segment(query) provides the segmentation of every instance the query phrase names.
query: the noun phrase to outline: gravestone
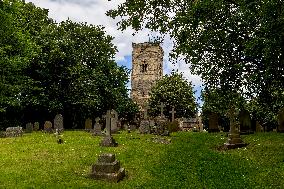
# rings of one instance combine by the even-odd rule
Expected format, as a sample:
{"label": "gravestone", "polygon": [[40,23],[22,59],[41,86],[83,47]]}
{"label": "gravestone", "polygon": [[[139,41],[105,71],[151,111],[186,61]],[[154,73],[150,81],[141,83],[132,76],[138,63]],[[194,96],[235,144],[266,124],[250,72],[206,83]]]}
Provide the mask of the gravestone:
{"label": "gravestone", "polygon": [[278,125],[277,132],[279,132],[283,133],[284,131],[284,108],[280,109],[280,110],[278,114]]}
{"label": "gravestone", "polygon": [[256,132],[263,132],[264,130],[264,129],[261,124],[257,121],[256,122]]}
{"label": "gravestone", "polygon": [[149,134],[150,132],[150,124],[149,120],[141,120],[139,129],[138,129],[140,134]]}
{"label": "gravestone", "polygon": [[243,134],[248,134],[253,131],[251,131],[252,125],[251,126],[252,119],[251,121],[250,113],[248,111],[244,110],[242,110],[239,115],[240,125],[240,133]]}
{"label": "gravestone", "polygon": [[101,154],[98,159],[97,163],[92,166],[92,168],[91,177],[98,180],[104,180],[112,182],[117,182],[121,180],[125,175],[125,169],[120,167],[120,163],[119,161],[115,159],[115,155],[113,154]]}
{"label": "gravestone", "polygon": [[111,132],[114,133],[118,131],[119,130],[118,127],[118,114],[115,110],[111,110],[111,112],[113,115],[113,117],[111,117]]}
{"label": "gravestone", "polygon": [[95,120],[94,129],[92,135],[95,136],[101,136],[102,134],[101,127],[103,126],[99,123],[100,119],[98,116]]}
{"label": "gravestone", "polygon": [[33,131],[33,124],[29,122],[29,123],[26,124],[26,128],[25,132],[28,133],[32,133]]}
{"label": "gravestone", "polygon": [[163,114],[165,105],[163,105],[165,104],[161,102],[161,104],[157,106],[160,107],[161,114],[160,117],[163,118],[166,116]]}
{"label": "gravestone", "polygon": [[85,120],[85,130],[87,131],[91,131],[92,129],[92,119],[89,118]]}
{"label": "gravestone", "polygon": [[204,131],[202,120],[201,116],[198,116],[198,123],[199,131],[202,132]]}
{"label": "gravestone", "polygon": [[176,113],[174,106],[173,106],[171,111],[168,112],[172,115],[172,120],[171,118],[172,122],[175,120],[174,114]]}
{"label": "gravestone", "polygon": [[21,136],[23,135],[23,131],[22,127],[8,127],[7,129],[6,127],[5,135],[4,133],[5,137],[16,137]]}
{"label": "gravestone", "polygon": [[45,121],[44,126],[44,131],[47,133],[53,133],[52,124],[50,121]]}
{"label": "gravestone", "polygon": [[236,117],[237,117],[235,108],[231,108],[228,113],[228,115],[230,119],[230,131],[229,131],[227,143],[224,144],[224,147],[227,149],[231,149],[238,148],[246,146],[246,145],[242,140],[240,136],[239,129],[237,127]]}
{"label": "gravestone", "polygon": [[64,129],[63,124],[63,116],[61,114],[57,114],[54,119],[54,129],[56,130],[57,129],[59,133],[63,132]]}
{"label": "gravestone", "polygon": [[216,113],[211,113],[209,116],[209,125],[208,132],[219,132],[218,123],[218,114]]}
{"label": "gravestone", "polygon": [[106,116],[105,115],[106,119],[106,135],[103,139],[100,144],[100,146],[107,147],[116,147],[118,145],[111,135],[111,123],[112,125],[111,119],[115,117],[114,113],[112,112],[114,111],[108,110]]}
{"label": "gravestone", "polygon": [[160,135],[165,135],[163,134],[168,133],[167,130],[166,126],[167,122],[167,119],[164,117],[156,117],[155,120],[155,125],[153,130],[153,134]]}
{"label": "gravestone", "polygon": [[34,125],[33,131],[34,129],[34,131],[38,131],[40,126],[39,127],[39,122],[35,122]]}

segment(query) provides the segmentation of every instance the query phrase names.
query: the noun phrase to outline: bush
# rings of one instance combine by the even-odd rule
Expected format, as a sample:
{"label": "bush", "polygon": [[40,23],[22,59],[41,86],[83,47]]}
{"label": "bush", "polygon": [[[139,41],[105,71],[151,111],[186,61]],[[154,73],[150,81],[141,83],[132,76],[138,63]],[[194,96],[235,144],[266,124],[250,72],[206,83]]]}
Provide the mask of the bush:
{"label": "bush", "polygon": [[170,133],[179,131],[180,130],[179,126],[179,122],[178,121],[174,121],[172,122],[168,122],[167,124],[167,128]]}

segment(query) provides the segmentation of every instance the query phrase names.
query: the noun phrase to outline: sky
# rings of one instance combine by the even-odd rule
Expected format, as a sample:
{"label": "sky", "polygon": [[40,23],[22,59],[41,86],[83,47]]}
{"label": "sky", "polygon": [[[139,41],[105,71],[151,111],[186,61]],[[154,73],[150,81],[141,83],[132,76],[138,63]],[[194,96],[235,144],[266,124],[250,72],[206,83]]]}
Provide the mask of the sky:
{"label": "sky", "polygon": [[[117,46],[118,50],[115,59],[118,65],[122,65],[127,67],[127,68],[131,69],[132,49],[132,43],[140,43],[149,41],[149,38],[157,36],[159,35],[148,30],[143,30],[139,32],[133,36],[134,31],[130,29],[123,31],[118,30],[116,23],[120,20],[118,19],[113,19],[105,15],[106,11],[115,8],[120,4],[124,2],[124,0],[54,0],[26,0],[26,2],[33,2],[36,6],[50,10],[49,11],[49,17],[53,19],[58,23],[65,20],[69,19],[76,22],[87,22],[88,24],[99,25],[103,26],[107,34],[114,37],[113,43]],[[170,74],[173,69],[183,73],[184,77],[188,80],[191,81],[194,86],[194,90],[196,91],[195,96],[197,99],[200,95],[202,82],[199,76],[191,74],[188,65],[184,64],[184,62],[179,62],[172,64],[169,60],[169,54],[172,48],[173,44],[172,40],[170,38],[166,38],[162,45],[164,52],[164,74]],[[130,88],[130,83],[128,83],[128,88]],[[198,103],[202,103],[198,99]]]}

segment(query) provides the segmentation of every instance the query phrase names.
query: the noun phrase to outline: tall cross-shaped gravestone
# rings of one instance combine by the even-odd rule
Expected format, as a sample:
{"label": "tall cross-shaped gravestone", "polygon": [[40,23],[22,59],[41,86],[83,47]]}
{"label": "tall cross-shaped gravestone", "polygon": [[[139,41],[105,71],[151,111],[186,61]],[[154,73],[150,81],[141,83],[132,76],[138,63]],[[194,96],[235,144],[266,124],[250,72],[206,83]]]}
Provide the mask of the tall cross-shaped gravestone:
{"label": "tall cross-shaped gravestone", "polygon": [[160,112],[161,110],[161,117],[164,117],[164,113],[163,115],[164,110],[163,110],[165,106],[164,103],[160,102],[162,103],[157,107],[160,107],[161,108]]}
{"label": "tall cross-shaped gravestone", "polygon": [[145,107],[143,113],[144,111],[144,117],[143,115],[144,119],[148,119],[148,112],[149,106],[147,106]]}
{"label": "tall cross-shaped gravestone", "polygon": [[111,119],[115,117],[115,116],[110,109],[109,111],[108,109],[106,116],[105,115],[106,123],[106,135],[103,139],[100,144],[102,146],[109,147],[113,147],[117,146],[117,144],[113,138],[112,139],[111,132]]}
{"label": "tall cross-shaped gravestone", "polygon": [[176,112],[174,106],[173,106],[171,111],[168,112],[172,115],[172,122],[173,122],[175,118],[174,119],[174,115]]}
{"label": "tall cross-shaped gravestone", "polygon": [[230,131],[228,136],[228,140],[227,143],[224,144],[227,149],[237,148],[242,147],[247,145],[242,141],[242,139],[240,138],[240,134],[238,129],[237,128],[236,115],[236,111],[234,107],[231,107],[228,113],[228,115],[230,119]]}

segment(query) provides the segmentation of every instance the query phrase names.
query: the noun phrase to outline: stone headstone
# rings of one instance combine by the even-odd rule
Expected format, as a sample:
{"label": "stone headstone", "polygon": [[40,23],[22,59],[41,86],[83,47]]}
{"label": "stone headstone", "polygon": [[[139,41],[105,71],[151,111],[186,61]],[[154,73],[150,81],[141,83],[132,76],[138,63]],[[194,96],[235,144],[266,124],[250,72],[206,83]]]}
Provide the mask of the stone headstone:
{"label": "stone headstone", "polygon": [[16,137],[21,136],[23,135],[23,131],[22,127],[8,127],[7,129],[6,127],[5,137]]}
{"label": "stone headstone", "polygon": [[100,144],[100,146],[107,147],[116,147],[118,145],[111,135],[111,123],[112,125],[111,119],[115,117],[114,113],[112,112],[114,111],[108,110],[106,116],[105,115],[106,121],[106,135],[103,139]]}
{"label": "stone headstone", "polygon": [[171,121],[173,122],[175,119],[174,115],[175,115],[176,112],[174,106],[173,106],[171,111],[168,112],[172,115]]}
{"label": "stone headstone", "polygon": [[28,123],[26,124],[26,128],[25,132],[28,133],[32,133],[33,131],[33,124],[32,123]]}
{"label": "stone headstone", "polygon": [[115,116],[111,117],[111,132],[114,133],[118,131],[118,114],[115,110],[111,110],[113,115]]}
{"label": "stone headstone", "polygon": [[144,134],[149,134],[150,132],[150,124],[149,120],[141,120],[139,129],[139,133]]}
{"label": "stone headstone", "polygon": [[54,119],[54,129],[56,130],[57,129],[59,133],[63,132],[64,129],[63,124],[63,116],[61,114],[57,114]]}
{"label": "stone headstone", "polygon": [[263,132],[264,130],[264,129],[261,124],[257,121],[256,122],[256,132]]}
{"label": "stone headstone", "polygon": [[209,125],[208,132],[219,132],[218,123],[218,114],[216,113],[211,113],[209,116]]}
{"label": "stone headstone", "polygon": [[92,166],[92,170],[91,177],[98,180],[104,180],[112,182],[117,182],[121,180],[125,175],[125,169],[120,167],[120,163],[119,161],[115,159],[115,155],[113,154],[101,154],[98,159],[97,163]]}
{"label": "stone headstone", "polygon": [[160,117],[164,118],[165,117],[163,113],[164,111],[164,107],[165,107],[164,103],[162,103],[159,105],[157,106],[160,107],[161,114]]}
{"label": "stone headstone", "polygon": [[167,129],[166,128],[167,119],[164,117],[159,117],[155,118],[155,125],[153,130],[153,134],[160,135],[161,135],[166,132]]}
{"label": "stone headstone", "polygon": [[228,138],[227,143],[224,144],[224,147],[227,149],[231,149],[238,148],[246,146],[246,145],[242,140],[240,136],[239,130],[238,127],[236,120],[237,115],[236,114],[236,110],[233,108],[232,107],[229,111],[228,115],[230,119],[230,131],[228,135]]}
{"label": "stone headstone", "polygon": [[35,121],[34,126],[33,130],[35,131],[38,131],[40,126],[39,123],[40,122],[36,122]]}
{"label": "stone headstone", "polygon": [[92,119],[89,118],[85,120],[85,130],[87,131],[91,131],[92,127]]}
{"label": "stone headstone", "polygon": [[47,133],[53,133],[52,124],[50,121],[45,121],[44,126],[44,131]]}
{"label": "stone headstone", "polygon": [[284,132],[284,108],[280,109],[280,110],[278,114],[278,126],[277,131],[280,132]]}
{"label": "stone headstone", "polygon": [[92,136],[101,136],[102,134],[101,127],[103,126],[99,123],[100,119],[98,116],[95,120],[94,129],[92,134],[94,135]]}
{"label": "stone headstone", "polygon": [[239,115],[240,125],[240,133],[243,134],[247,134],[251,132],[252,124],[251,126],[252,119],[251,121],[250,113],[248,111],[244,110],[242,110]]}

